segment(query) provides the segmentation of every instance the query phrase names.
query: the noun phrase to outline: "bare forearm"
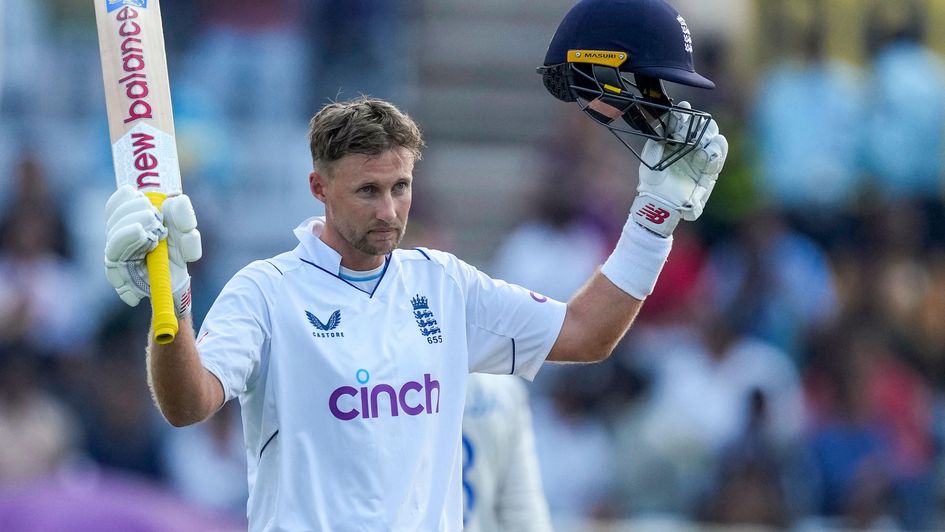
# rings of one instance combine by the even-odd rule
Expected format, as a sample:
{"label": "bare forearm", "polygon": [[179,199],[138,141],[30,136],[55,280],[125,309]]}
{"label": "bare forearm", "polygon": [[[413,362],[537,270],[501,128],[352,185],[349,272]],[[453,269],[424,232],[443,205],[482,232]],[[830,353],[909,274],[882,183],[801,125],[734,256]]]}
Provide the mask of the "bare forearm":
{"label": "bare forearm", "polygon": [[157,344],[150,339],[148,349],[148,378],[150,387],[156,403],[167,420],[175,426],[184,426],[204,420],[217,410],[223,403],[223,391],[218,379],[201,365],[197,349],[191,318],[189,316],[179,321],[179,331],[174,341],[169,344]]}
{"label": "bare forearm", "polygon": [[568,303],[567,312],[561,332],[548,358],[549,361],[570,362],[594,362],[606,359],[629,328],[644,302],[631,296],[612,283],[608,278],[598,271],[591,278]]}

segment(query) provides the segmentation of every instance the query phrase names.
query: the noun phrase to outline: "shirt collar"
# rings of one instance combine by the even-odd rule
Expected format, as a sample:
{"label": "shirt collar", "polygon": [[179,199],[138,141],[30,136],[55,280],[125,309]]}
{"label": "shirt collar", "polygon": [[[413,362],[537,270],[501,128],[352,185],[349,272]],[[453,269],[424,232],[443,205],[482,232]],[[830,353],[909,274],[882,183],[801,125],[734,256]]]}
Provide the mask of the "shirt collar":
{"label": "shirt collar", "polygon": [[300,257],[336,275],[340,271],[341,255],[321,240],[320,236],[325,228],[325,216],[316,216],[304,220],[293,231],[300,243],[296,250]]}

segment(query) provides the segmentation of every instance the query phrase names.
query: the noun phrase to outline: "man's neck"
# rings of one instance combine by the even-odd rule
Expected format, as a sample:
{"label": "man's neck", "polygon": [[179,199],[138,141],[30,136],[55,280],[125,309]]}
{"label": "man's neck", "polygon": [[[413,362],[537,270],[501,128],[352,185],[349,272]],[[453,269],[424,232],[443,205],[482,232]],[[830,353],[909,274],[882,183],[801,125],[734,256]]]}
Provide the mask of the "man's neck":
{"label": "man's neck", "polygon": [[330,226],[326,225],[319,239],[341,255],[341,265],[351,270],[358,271],[369,271],[379,267],[384,263],[384,256],[372,255],[363,252],[353,247],[338,233]]}

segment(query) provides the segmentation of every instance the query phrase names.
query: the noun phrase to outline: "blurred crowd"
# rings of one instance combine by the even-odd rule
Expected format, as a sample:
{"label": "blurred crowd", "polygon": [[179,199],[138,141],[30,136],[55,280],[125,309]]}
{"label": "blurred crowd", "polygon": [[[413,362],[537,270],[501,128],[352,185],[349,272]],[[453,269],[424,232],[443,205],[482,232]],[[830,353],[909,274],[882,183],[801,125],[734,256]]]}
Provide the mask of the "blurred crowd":
{"label": "blurred crowd", "polygon": [[[704,218],[677,229],[673,252],[637,323],[609,361],[593,367],[546,366],[530,387],[539,460],[549,505],[559,527],[614,520],[756,524],[812,530],[830,528],[934,529],[945,523],[945,61],[927,47],[922,2],[896,2],[899,17],[870,16],[862,29],[864,62],[846,63],[826,52],[826,31],[815,16],[805,24],[774,24],[758,45],[777,52],[746,79],[735,72],[731,42],[715,34],[696,41],[696,65],[719,85],[715,93],[678,92],[715,116],[733,148]],[[174,514],[197,530],[239,528],[244,521],[246,482],[238,404],[230,404],[205,424],[174,430],[160,418],[147,390],[143,354],[149,313],[124,307],[105,282],[101,264],[101,211],[112,184],[94,18],[86,0],[4,1],[0,55],[0,529],[10,529],[52,497],[87,509],[89,522],[134,523],[142,499],[170,524]],[[166,26],[175,28],[168,49],[185,186],[197,205],[207,256],[195,269],[195,323],[199,322],[223,282],[265,244],[293,245],[273,237],[316,208],[285,184],[307,174],[306,118],[326,99],[368,93],[410,108],[415,102],[408,40],[415,3],[362,0],[347,2],[162,0]],[[585,117],[563,112],[538,150],[537,186],[518,226],[509,228],[491,259],[476,265],[488,273],[565,301],[608,255],[636,188],[632,158]],[[450,249],[449,229],[433,225],[447,216],[418,203],[410,242]],[[758,16],[777,21],[785,2],[769,2]]]}

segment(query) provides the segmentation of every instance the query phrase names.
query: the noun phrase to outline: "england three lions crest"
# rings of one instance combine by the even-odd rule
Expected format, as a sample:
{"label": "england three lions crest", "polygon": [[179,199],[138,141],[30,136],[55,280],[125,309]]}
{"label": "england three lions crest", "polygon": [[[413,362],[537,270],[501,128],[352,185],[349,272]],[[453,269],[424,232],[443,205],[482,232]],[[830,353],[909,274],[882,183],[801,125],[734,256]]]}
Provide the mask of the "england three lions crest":
{"label": "england three lions crest", "polygon": [[430,309],[428,299],[424,296],[417,294],[411,301],[414,318],[421,334],[431,344],[443,342],[442,332],[432,310]]}

